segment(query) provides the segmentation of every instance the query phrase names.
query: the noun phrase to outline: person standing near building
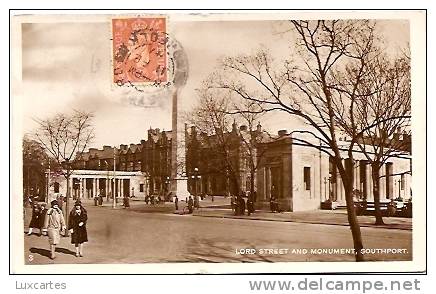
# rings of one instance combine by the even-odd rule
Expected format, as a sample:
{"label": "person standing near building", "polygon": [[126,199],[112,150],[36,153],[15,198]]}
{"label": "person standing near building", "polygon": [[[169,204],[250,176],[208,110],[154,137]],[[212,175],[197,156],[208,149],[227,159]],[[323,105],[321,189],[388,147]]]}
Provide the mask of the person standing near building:
{"label": "person standing near building", "polygon": [[234,195],[231,195],[231,207],[232,211],[236,216],[236,199]]}
{"label": "person standing near building", "polygon": [[50,247],[51,254],[50,258],[53,259],[56,257],[55,254],[56,245],[60,243],[60,236],[61,230],[65,231],[66,229],[65,220],[62,211],[59,207],[57,200],[53,200],[51,203],[51,208],[47,212],[45,219],[43,231],[46,231],[48,236]]}
{"label": "person standing near building", "polygon": [[63,211],[63,206],[64,198],[62,194],[60,194],[56,197],[57,203],[59,208]]}
{"label": "person standing near building", "polygon": [[177,212],[178,208],[178,198],[176,194],[174,201],[175,203],[175,209]]}
{"label": "person standing near building", "polygon": [[[28,236],[32,235],[33,229],[40,228],[40,209],[39,205],[35,202],[33,202],[32,211],[32,215],[31,220],[29,226],[29,230],[27,234]],[[41,231],[38,233],[41,234]]]}
{"label": "person standing near building", "polygon": [[40,215],[39,220],[39,227],[40,235],[42,234],[44,226],[45,219],[47,212],[47,207],[46,209],[47,204],[45,203],[41,203]]}
{"label": "person standing near building", "polygon": [[88,218],[86,209],[82,205],[80,201],[81,200],[77,200],[73,208],[70,213],[69,217],[69,221],[68,228],[71,234],[71,244],[74,244],[76,249],[76,257],[83,257],[83,243],[88,241],[86,226],[87,220]]}
{"label": "person standing near building", "polygon": [[190,194],[188,201],[188,210],[191,215],[193,213],[193,209],[194,203],[191,195]]}

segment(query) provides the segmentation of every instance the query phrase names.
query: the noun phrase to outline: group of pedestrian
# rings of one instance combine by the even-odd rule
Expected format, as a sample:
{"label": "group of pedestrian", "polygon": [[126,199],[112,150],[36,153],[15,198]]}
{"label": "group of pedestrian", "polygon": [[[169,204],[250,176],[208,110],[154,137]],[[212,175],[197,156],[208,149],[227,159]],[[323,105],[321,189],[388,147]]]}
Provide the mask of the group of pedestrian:
{"label": "group of pedestrian", "polygon": [[[247,193],[246,195],[245,193],[241,191],[239,195],[236,196],[232,195],[231,198],[231,205],[234,215],[245,215],[245,211],[247,211],[248,216],[255,211],[254,207],[254,203],[253,194]],[[246,201],[244,198],[245,196],[247,199]]]}
{"label": "group of pedestrian", "polygon": [[102,206],[103,204],[103,196],[100,194],[99,194],[95,196],[94,199],[94,206]]}
{"label": "group of pedestrian", "polygon": [[51,208],[47,209],[45,203],[40,204],[34,203],[32,210],[32,217],[29,226],[29,230],[27,234],[30,235],[33,233],[33,229],[38,228],[39,230],[39,236],[47,234],[50,247],[50,258],[52,259],[56,258],[55,251],[56,253],[56,247],[60,242],[61,236],[62,234],[66,235],[67,228],[71,236],[71,244],[74,244],[76,251],[76,257],[83,257],[83,243],[87,242],[88,240],[86,225],[88,218],[86,209],[82,205],[81,201],[77,200],[69,214],[68,224],[65,223],[65,218],[58,200],[53,200],[50,204]]}
{"label": "group of pedestrian", "polygon": [[154,195],[147,195],[145,198],[145,203],[148,204],[150,203],[152,205],[159,204],[164,201],[162,199],[162,198],[159,194],[157,197]]}

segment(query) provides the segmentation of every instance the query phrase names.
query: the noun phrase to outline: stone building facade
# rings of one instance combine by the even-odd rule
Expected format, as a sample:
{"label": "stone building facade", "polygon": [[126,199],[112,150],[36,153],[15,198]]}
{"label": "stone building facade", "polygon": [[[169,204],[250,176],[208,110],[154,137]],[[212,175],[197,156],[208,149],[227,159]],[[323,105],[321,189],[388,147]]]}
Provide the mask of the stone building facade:
{"label": "stone building facade", "polygon": [[[147,140],[141,140],[141,143],[127,145],[121,144],[119,148],[110,146],[105,146],[101,149],[91,148],[86,152],[77,155],[73,165],[73,173],[70,179],[71,194],[73,198],[91,198],[95,196],[100,195],[107,198],[128,196],[135,197],[145,197],[145,195],[154,194],[166,195],[168,191],[169,181],[171,170],[171,132],[150,128],[147,133]],[[50,183],[49,198],[54,197],[60,193],[66,196],[66,180],[62,175],[52,172],[50,175]]]}
{"label": "stone building facade", "polygon": [[[269,207],[269,201],[273,187],[281,209],[288,211],[299,211],[319,209],[322,202],[328,199],[340,205],[345,205],[345,193],[341,178],[331,158],[325,153],[309,145],[295,141],[286,131],[279,131],[278,136],[269,142],[259,145],[259,149],[265,151],[260,166],[257,171],[257,208]],[[412,196],[411,183],[411,154],[406,151],[403,155],[390,158],[381,168],[380,177],[380,191],[381,201],[389,201],[396,198],[408,199]],[[342,149],[344,166],[354,169],[354,189],[357,198],[373,201],[373,185],[371,173],[371,167],[362,153],[357,150],[353,153],[354,161],[352,165],[346,158],[348,157],[346,151]]]}

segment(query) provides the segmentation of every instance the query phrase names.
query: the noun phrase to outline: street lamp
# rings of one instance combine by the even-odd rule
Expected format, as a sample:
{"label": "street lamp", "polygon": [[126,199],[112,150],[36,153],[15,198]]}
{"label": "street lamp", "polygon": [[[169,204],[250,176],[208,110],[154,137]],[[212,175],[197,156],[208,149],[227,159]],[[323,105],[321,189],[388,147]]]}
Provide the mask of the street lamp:
{"label": "street lamp", "polygon": [[[68,157],[63,163],[62,161],[63,168],[67,169],[66,170],[66,174],[67,186],[66,198],[65,203],[66,201],[65,212],[65,220],[66,224],[68,224],[69,212],[69,207],[70,189],[70,173],[71,167]],[[65,232],[65,237],[69,236],[69,232],[67,229]]]}
{"label": "street lamp", "polygon": [[198,182],[201,178],[201,175],[199,175],[199,170],[196,166],[194,169],[194,175],[191,177],[194,181],[195,190],[194,188],[195,194],[193,195],[197,196],[198,194]]}

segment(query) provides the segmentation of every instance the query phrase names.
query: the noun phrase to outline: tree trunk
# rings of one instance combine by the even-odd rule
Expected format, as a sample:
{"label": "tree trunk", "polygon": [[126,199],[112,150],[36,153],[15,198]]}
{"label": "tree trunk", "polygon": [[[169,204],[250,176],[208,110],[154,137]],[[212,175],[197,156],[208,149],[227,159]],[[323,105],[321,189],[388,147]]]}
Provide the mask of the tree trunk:
{"label": "tree trunk", "polygon": [[362,238],[359,224],[357,218],[356,212],[354,207],[353,190],[352,181],[350,186],[349,181],[343,181],[344,185],[346,201],[347,210],[347,214],[348,220],[352,234],[353,242],[355,251],[355,255],[356,261],[364,261],[362,252],[363,246]]}
{"label": "tree trunk", "polygon": [[255,188],[255,183],[254,179],[255,175],[255,171],[253,170],[251,170],[250,175],[250,194],[253,195]]}
{"label": "tree trunk", "polygon": [[374,200],[375,214],[376,222],[375,220],[375,225],[383,225],[384,223],[380,207],[380,177],[379,179],[380,168],[379,164],[377,162],[373,162],[371,166],[372,166],[372,174],[373,190]]}

